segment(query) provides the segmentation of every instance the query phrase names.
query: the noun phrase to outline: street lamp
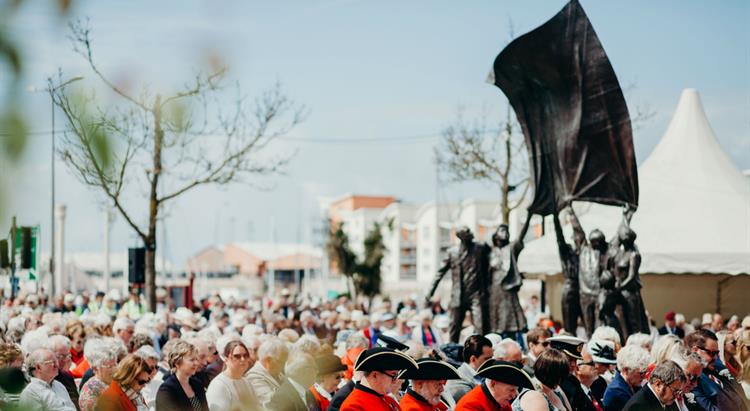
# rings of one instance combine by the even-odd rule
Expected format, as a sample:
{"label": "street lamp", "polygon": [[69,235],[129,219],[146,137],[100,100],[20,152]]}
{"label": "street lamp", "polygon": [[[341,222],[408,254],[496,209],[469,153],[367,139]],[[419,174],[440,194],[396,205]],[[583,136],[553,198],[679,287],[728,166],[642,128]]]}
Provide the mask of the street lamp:
{"label": "street lamp", "polygon": [[55,290],[55,266],[54,262],[55,258],[55,112],[54,93],[58,90],[72,83],[83,79],[83,76],[77,75],[53,87],[53,82],[52,77],[48,78],[48,86],[45,88],[30,87],[29,92],[46,92],[50,95],[51,109],[51,125],[52,129],[51,154],[51,206],[50,210],[51,224],[50,242],[51,248],[50,261],[49,268],[51,280],[50,291],[50,297],[54,297],[55,293],[62,290]]}

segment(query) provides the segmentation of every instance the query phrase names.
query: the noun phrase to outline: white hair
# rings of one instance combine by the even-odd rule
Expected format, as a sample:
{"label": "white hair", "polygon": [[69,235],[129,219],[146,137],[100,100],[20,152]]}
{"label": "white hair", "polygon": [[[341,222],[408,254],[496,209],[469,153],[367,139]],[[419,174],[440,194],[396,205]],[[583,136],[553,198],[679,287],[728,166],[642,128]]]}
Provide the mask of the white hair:
{"label": "white hair", "polygon": [[88,338],[84,346],[84,355],[91,367],[96,368],[100,367],[105,361],[110,360],[116,361],[116,357],[115,353],[112,349],[113,346],[109,344],[102,338]]}
{"label": "white hair", "polygon": [[262,361],[270,358],[274,358],[278,359],[288,355],[288,351],[287,344],[285,341],[278,338],[271,338],[261,344],[258,350],[258,359]]}
{"label": "white hair", "polygon": [[622,348],[617,355],[617,367],[621,370],[625,369],[642,371],[646,370],[650,362],[650,356],[648,351],[638,345],[629,345]]}
{"label": "white hair", "polygon": [[93,322],[94,326],[99,327],[105,327],[111,324],[112,322],[110,318],[107,314],[103,313],[99,313],[93,320]]}
{"label": "white hair", "polygon": [[56,352],[58,347],[64,347],[69,352],[71,348],[71,343],[69,338],[65,336],[61,335],[51,335],[47,340],[46,348]]}
{"label": "white hair", "polygon": [[502,359],[507,357],[511,347],[515,347],[522,352],[521,347],[517,342],[509,338],[505,338],[495,345],[493,354],[494,358],[498,359]]}
{"label": "white hair", "polygon": [[312,356],[304,353],[298,353],[290,358],[286,364],[284,369],[287,376],[293,378],[297,376],[301,376],[305,374],[305,372],[309,372],[309,369],[315,367],[315,363]]}
{"label": "white hair", "polygon": [[46,329],[38,328],[38,329],[27,332],[23,337],[20,344],[25,355],[29,355],[38,349],[45,348],[47,344],[48,335]]}
{"label": "white hair", "polygon": [[658,337],[654,343],[651,350],[651,358],[653,363],[658,363],[668,359],[672,359],[681,349],[685,350],[681,340],[675,335],[671,334],[667,334]]}
{"label": "white hair", "polygon": [[320,343],[317,337],[310,335],[303,335],[295,342],[293,344],[292,349],[297,353],[304,353],[312,355],[317,355],[320,348]]}
{"label": "white hair", "polygon": [[600,326],[595,329],[591,337],[591,340],[598,340],[596,339],[612,341],[617,345],[622,345],[620,336],[615,328],[607,326]]}
{"label": "white hair", "polygon": [[135,325],[133,321],[126,317],[121,317],[116,319],[112,327],[113,333],[117,333],[118,331],[126,329],[129,327],[135,327]]}
{"label": "white hair", "polygon": [[149,345],[144,345],[134,352],[135,355],[141,358],[146,359],[153,359],[158,362],[160,359],[159,355],[153,347]]}
{"label": "white hair", "polygon": [[627,340],[626,345],[638,345],[645,349],[650,351],[653,343],[651,335],[642,333],[635,333],[630,335]]}

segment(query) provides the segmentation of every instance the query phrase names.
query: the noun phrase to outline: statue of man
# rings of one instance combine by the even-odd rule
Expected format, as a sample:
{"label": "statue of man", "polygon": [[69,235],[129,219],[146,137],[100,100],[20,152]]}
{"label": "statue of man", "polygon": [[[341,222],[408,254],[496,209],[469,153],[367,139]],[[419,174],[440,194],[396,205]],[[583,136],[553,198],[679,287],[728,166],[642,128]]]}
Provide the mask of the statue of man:
{"label": "statue of man", "polygon": [[522,284],[523,276],[518,269],[517,259],[524,246],[524,238],[528,229],[531,214],[530,214],[516,240],[511,244],[507,225],[501,224],[492,237],[493,246],[490,251],[489,266],[491,284],[490,291],[490,316],[491,330],[509,338],[517,339],[518,335],[527,329],[526,319],[518,298],[518,292]]}
{"label": "statue of man", "polygon": [[606,266],[608,255],[608,244],[603,233],[599,229],[595,229],[590,232],[588,239],[586,239],[584,231],[573,209],[569,206],[568,210],[573,231],[573,236],[577,257],[578,269],[577,278],[579,290],[579,311],[588,335],[590,338],[599,321],[599,297],[601,293],[600,277]]}
{"label": "statue of man", "polygon": [[626,225],[621,227],[618,233],[620,244],[611,262],[615,281],[615,289],[621,293],[623,304],[622,308],[627,334],[640,333],[650,333],[649,325],[640,291],[642,287],[639,272],[641,257],[638,249],[634,244],[636,233]]}
{"label": "statue of man", "polygon": [[[611,242],[606,247],[606,253],[602,251],[605,247],[600,244],[598,248],[599,266],[599,283],[600,287],[598,308],[599,312],[598,317],[602,324],[615,328],[623,339],[626,335],[616,314],[617,305],[623,308],[627,321],[627,312],[625,312],[627,304],[622,289],[622,279],[627,276],[620,272],[615,272],[617,256],[620,252],[620,244],[626,232],[632,232],[629,227],[629,223],[635,210],[626,207],[624,210],[622,223],[618,229],[618,233]],[[638,254],[638,266],[640,263],[640,254]],[[640,283],[638,279],[638,287],[640,290]],[[645,333],[649,332],[647,326]],[[618,280],[618,276],[623,277]],[[640,293],[638,295],[640,299]]]}
{"label": "statue of man", "polygon": [[451,250],[437,274],[426,297],[431,298],[439,284],[447,272],[451,271],[452,286],[449,310],[451,318],[451,323],[449,332],[451,342],[458,342],[467,308],[471,310],[471,316],[475,329],[475,333],[483,335],[489,333],[488,302],[488,261],[489,247],[485,244],[474,243],[474,237],[469,227],[462,227],[456,234],[460,241],[459,250]]}
{"label": "statue of man", "polygon": [[579,252],[583,241],[579,235],[574,230],[574,241],[576,245],[575,249],[565,241],[558,214],[556,212],[553,216],[554,225],[562,269],[563,280],[562,295],[562,309],[563,325],[566,331],[576,336],[577,320],[581,315],[581,311],[579,287]]}

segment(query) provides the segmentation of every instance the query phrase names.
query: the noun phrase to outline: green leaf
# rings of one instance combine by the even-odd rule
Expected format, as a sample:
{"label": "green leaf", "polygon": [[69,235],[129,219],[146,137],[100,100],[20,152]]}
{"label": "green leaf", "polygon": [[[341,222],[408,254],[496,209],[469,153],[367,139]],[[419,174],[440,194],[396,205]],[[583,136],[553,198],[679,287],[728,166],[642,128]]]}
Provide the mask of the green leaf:
{"label": "green leaf", "polygon": [[0,138],[0,142],[7,157],[11,160],[16,160],[20,158],[26,146],[28,130],[23,117],[17,110],[13,109],[0,115],[0,128],[3,134]]}

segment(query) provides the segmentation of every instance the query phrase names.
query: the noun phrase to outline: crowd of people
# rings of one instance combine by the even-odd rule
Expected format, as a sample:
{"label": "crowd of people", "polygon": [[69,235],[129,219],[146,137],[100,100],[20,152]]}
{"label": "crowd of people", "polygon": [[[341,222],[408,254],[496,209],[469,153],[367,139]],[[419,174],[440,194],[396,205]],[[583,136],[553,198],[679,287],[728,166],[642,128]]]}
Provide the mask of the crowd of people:
{"label": "crowd of people", "polygon": [[410,297],[402,301],[378,300],[366,307],[345,297],[324,301],[299,301],[286,291],[274,299],[242,301],[211,296],[190,309],[161,301],[154,314],[145,310],[137,292],[123,300],[114,295],[64,296],[48,303],[42,295],[22,295],[1,305],[0,317],[0,409],[88,411],[94,410],[293,411],[365,411],[598,410],[747,410],[750,397],[750,317],[724,319],[718,314],[707,314],[701,321],[686,322],[680,314],[668,313],[661,328],[653,327],[653,333],[622,336],[613,327],[599,326],[591,336],[568,334],[533,304],[527,305],[527,317],[535,327],[520,335],[476,334],[468,318],[458,343],[448,342],[449,320],[437,300],[423,306]]}

